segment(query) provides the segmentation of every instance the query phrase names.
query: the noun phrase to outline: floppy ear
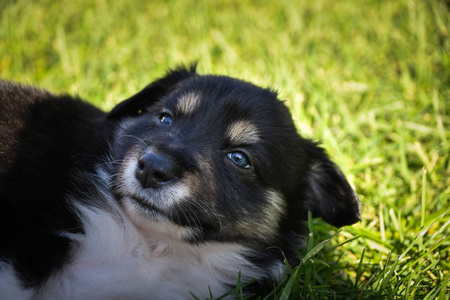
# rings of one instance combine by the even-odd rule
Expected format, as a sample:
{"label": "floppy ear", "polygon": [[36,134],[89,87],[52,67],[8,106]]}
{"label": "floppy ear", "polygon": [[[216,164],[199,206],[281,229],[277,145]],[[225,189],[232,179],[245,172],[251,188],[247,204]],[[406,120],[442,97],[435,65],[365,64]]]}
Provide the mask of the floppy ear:
{"label": "floppy ear", "polygon": [[319,147],[314,155],[315,157],[309,169],[307,179],[307,196],[304,205],[307,210],[311,211],[314,217],[320,217],[327,222],[334,226],[339,227],[346,225],[350,225],[360,221],[360,203],[355,193],[338,166],[331,162],[322,149]]}
{"label": "floppy ear", "polygon": [[116,106],[108,113],[107,118],[116,120],[125,117],[131,117],[139,115],[142,110],[152,104],[158,101],[162,98],[167,95],[179,84],[183,81],[196,75],[196,65],[194,64],[188,68],[184,67],[178,67],[172,70],[169,70],[165,76],[155,81],[146,87],[141,91],[135,95],[123,101]]}

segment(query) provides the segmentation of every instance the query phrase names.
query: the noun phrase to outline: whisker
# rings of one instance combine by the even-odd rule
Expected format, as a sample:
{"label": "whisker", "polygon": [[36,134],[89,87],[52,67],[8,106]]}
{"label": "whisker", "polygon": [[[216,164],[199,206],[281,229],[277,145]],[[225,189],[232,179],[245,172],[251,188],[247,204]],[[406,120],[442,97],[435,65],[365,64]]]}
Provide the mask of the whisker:
{"label": "whisker", "polygon": [[[195,229],[200,229],[200,230],[203,234],[203,228],[199,218],[198,217],[193,211],[193,210],[183,205],[180,207],[181,211],[187,220],[188,223],[190,228]],[[197,235],[194,235],[194,239],[196,242],[197,238]],[[193,227],[190,221],[191,219],[194,224],[194,226]]]}
{"label": "whisker", "polygon": [[203,202],[199,202],[195,204],[200,207],[205,213],[213,216],[215,220],[218,220],[219,230],[222,230],[223,227],[221,215],[220,215],[215,207],[211,204]]}
{"label": "whisker", "polygon": [[136,136],[132,135],[121,135],[117,138],[130,137],[128,138],[133,138],[143,143],[144,145],[149,146],[149,144],[140,138]]}

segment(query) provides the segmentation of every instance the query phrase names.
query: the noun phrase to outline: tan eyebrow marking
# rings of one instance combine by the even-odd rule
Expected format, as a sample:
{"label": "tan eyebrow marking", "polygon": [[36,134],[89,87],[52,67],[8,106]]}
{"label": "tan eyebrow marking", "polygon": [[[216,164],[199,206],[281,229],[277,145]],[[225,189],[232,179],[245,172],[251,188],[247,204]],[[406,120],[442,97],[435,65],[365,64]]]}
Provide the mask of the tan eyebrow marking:
{"label": "tan eyebrow marking", "polygon": [[238,121],[233,123],[228,127],[227,131],[227,135],[229,138],[231,143],[237,144],[256,143],[260,140],[259,132],[256,126],[249,121]]}
{"label": "tan eyebrow marking", "polygon": [[180,98],[177,104],[177,110],[181,112],[181,113],[188,114],[193,112],[199,107],[201,98],[200,95],[191,92],[184,95]]}

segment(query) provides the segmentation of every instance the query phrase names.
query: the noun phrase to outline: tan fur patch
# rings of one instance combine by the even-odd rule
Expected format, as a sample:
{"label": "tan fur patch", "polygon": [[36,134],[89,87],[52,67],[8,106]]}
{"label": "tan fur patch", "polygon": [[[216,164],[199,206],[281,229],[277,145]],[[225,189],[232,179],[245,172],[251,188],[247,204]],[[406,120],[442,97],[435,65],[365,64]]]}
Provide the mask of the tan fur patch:
{"label": "tan fur patch", "polygon": [[257,143],[260,139],[258,130],[255,125],[248,121],[238,121],[233,123],[229,126],[227,131],[227,135],[232,143],[237,144]]}
{"label": "tan fur patch", "polygon": [[279,218],[285,211],[285,202],[281,194],[274,190],[270,189],[266,191],[266,199],[268,200],[269,204],[268,211],[271,216],[269,218],[272,223],[272,221],[278,224]]}
{"label": "tan fur patch", "polygon": [[242,232],[248,235],[256,236],[261,239],[269,240],[276,235],[279,223],[281,218],[285,212],[285,204],[283,196],[274,190],[266,190],[266,198],[268,202],[267,206],[263,207],[262,215],[265,217],[255,219],[249,216],[248,220],[243,220],[237,224],[237,228]]}
{"label": "tan fur patch", "polygon": [[189,93],[185,95],[179,100],[179,101],[177,105],[177,110],[182,113],[184,114],[188,114],[192,113],[199,107],[201,98],[198,94],[193,93]]}

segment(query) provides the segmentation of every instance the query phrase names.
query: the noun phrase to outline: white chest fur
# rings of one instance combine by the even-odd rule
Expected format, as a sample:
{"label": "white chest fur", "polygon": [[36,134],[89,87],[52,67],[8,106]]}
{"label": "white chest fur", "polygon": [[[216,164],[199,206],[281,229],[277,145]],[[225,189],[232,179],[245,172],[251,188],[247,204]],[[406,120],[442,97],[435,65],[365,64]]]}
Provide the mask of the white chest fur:
{"label": "white chest fur", "polygon": [[213,243],[196,246],[182,242],[154,232],[141,233],[112,201],[111,209],[107,211],[94,208],[78,207],[86,227],[86,235],[69,235],[78,245],[73,254],[74,260],[59,273],[54,275],[31,299],[191,299],[191,293],[202,299],[210,297],[210,289],[213,296],[217,297],[228,291],[228,285],[236,285],[239,272],[242,271],[242,279],[258,278],[258,269],[244,258],[245,248],[236,244],[226,243]]}

